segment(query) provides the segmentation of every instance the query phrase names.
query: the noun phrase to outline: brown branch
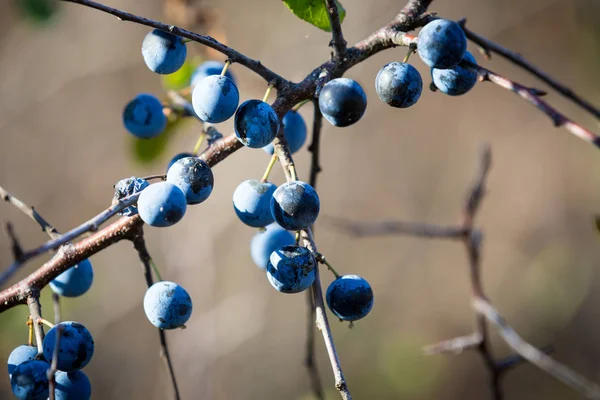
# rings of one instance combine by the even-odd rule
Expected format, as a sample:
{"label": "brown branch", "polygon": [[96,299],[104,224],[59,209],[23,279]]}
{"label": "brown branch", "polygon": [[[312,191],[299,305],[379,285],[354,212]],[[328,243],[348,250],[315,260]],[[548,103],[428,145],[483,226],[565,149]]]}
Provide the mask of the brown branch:
{"label": "brown branch", "polygon": [[342,60],[346,51],[346,47],[347,43],[343,35],[340,18],[338,11],[338,8],[336,0],[325,0],[326,4],[327,11],[331,26],[332,37],[330,45],[333,49],[333,58],[336,60]]}
{"label": "brown branch", "polygon": [[288,84],[288,81],[263,65],[260,61],[252,59],[229,47],[221,43],[212,37],[198,34],[175,26],[166,24],[150,19],[139,16],[89,0],[63,0],[61,1],[74,3],[93,8],[106,13],[114,15],[123,21],[128,21],[158,29],[183,37],[202,44],[218,51],[227,56],[231,61],[245,66],[256,73],[267,81],[274,84],[277,89]]}
{"label": "brown branch", "polygon": [[591,131],[576,123],[557,110],[549,104],[540,98],[540,92],[535,89],[530,88],[495,73],[487,69],[464,60],[460,64],[479,74],[481,80],[488,81],[513,92],[535,106],[549,117],[553,122],[556,127],[562,127],[566,129],[574,135],[595,146],[600,148],[600,137]]}
{"label": "brown branch", "polygon": [[43,326],[38,322],[41,317],[41,305],[39,301],[39,292],[32,292],[26,300],[30,313],[30,317],[33,324],[33,328],[36,340],[36,344],[38,351],[38,356],[43,354],[43,345],[44,333]]}
{"label": "brown branch", "polygon": [[320,162],[320,141],[323,117],[320,111],[319,106],[317,101],[313,99],[314,114],[313,116],[312,141],[308,149],[311,154],[311,160],[309,176],[309,184],[315,188],[317,183],[317,176],[322,170]]}
{"label": "brown branch", "polygon": [[463,29],[468,39],[480,46],[484,51],[498,54],[513,63],[521,67],[540,79],[561,94],[597,118],[600,118],[600,110],[577,94],[572,90],[556,80],[546,73],[528,61],[520,54],[507,49],[465,27],[463,22]]}
{"label": "brown branch", "polygon": [[59,236],[58,231],[49,223],[32,207],[27,205],[0,186],[0,197],[5,201],[11,204],[40,225],[43,231],[45,232],[52,238]]}
{"label": "brown branch", "polygon": [[[143,234],[143,227],[140,225],[132,239],[133,245],[144,268],[144,275],[148,289],[154,283],[152,275],[152,270],[151,266],[152,260],[146,246]],[[161,358],[164,360],[166,369],[170,376],[173,390],[173,398],[176,400],[180,400],[180,395],[174,369],[171,359],[165,332],[159,328],[158,331],[161,350]]]}
{"label": "brown branch", "polygon": [[11,242],[11,251],[16,262],[20,262],[24,257],[24,253],[23,249],[11,223],[7,222],[5,226],[5,231]]}
{"label": "brown branch", "polygon": [[56,338],[51,367],[47,372],[47,374],[49,385],[49,400],[55,400],[55,394],[56,384],[55,375],[57,370],[58,370],[57,366],[58,362],[60,341],[62,336],[63,330],[64,329],[63,325],[57,325],[56,330]]}

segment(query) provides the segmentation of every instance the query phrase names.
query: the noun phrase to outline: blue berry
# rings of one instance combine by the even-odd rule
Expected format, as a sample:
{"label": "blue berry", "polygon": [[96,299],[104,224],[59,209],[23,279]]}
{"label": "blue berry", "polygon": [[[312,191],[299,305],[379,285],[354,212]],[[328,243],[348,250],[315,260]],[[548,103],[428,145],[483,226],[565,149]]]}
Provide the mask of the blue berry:
{"label": "blue berry", "polygon": [[261,269],[265,269],[269,261],[270,255],[277,249],[283,246],[296,244],[295,238],[293,234],[287,231],[274,222],[273,224],[268,225],[264,231],[256,233],[251,240],[250,246],[251,256],[254,263]]}
{"label": "blue berry", "polygon": [[176,154],[169,162],[167,168],[167,172],[173,164],[177,161],[183,158],[191,157],[195,157],[196,156],[192,153],[186,152],[181,152],[183,153]]}
{"label": "blue berry", "polygon": [[34,360],[38,353],[37,348],[38,347],[25,345],[20,345],[11,352],[7,360],[9,377],[10,378],[13,372],[17,366],[26,361]]}
{"label": "blue berry", "polygon": [[270,256],[269,262],[266,269],[268,280],[275,289],[283,293],[298,293],[305,290],[311,286],[315,280],[317,264],[313,254],[306,248],[294,245],[289,245],[278,248]]}
{"label": "blue berry", "polygon": [[176,161],[169,169],[167,173],[167,182],[171,183],[176,186],[184,193],[187,204],[199,204],[206,200],[212,192],[214,184],[214,179],[212,171],[206,162],[196,157],[187,157]]}
{"label": "blue berry", "polygon": [[[132,176],[131,178],[121,179],[115,186],[114,200],[119,200],[132,194],[140,192],[144,189],[150,185],[146,180]],[[128,216],[132,216],[138,213],[137,205],[132,205],[124,209],[119,212],[120,215]]]}
{"label": "blue berry", "polygon": [[156,227],[166,227],[171,226],[180,221],[183,217],[186,211],[186,197],[180,188],[169,182],[160,182],[152,185],[142,191],[138,200],[138,208],[140,216],[146,224]]}
{"label": "blue berry", "polygon": [[424,63],[433,68],[447,69],[456,66],[462,59],[465,53],[467,46],[466,36],[460,25],[455,22],[443,19],[439,19],[428,23],[419,33],[417,40],[417,47],[418,53]]}
{"label": "blue berry", "polygon": [[338,78],[330,81],[323,86],[319,95],[319,108],[325,119],[335,126],[340,127],[345,127],[353,124],[359,120],[363,115],[366,109],[367,103],[367,98],[365,93],[361,86],[353,80],[346,78]]}
{"label": "blue berry", "polygon": [[[225,65],[225,63],[218,61],[213,60],[209,60],[199,65],[196,69],[191,75],[190,84],[191,87],[195,87],[199,81],[208,76],[215,75],[220,75]],[[224,75],[231,79],[235,84],[236,80],[229,68]]]}
{"label": "blue berry", "polygon": [[[297,111],[291,110],[284,115],[282,122],[284,130],[284,135],[288,143],[288,145],[292,154],[297,152],[305,143],[307,135],[307,128],[303,118]],[[262,149],[269,154],[274,154],[274,145],[271,143],[266,146]]]}
{"label": "blue berry", "polygon": [[277,187],[273,184],[269,182],[262,182],[258,180],[251,179],[243,182],[235,189],[233,196],[233,204],[235,212],[241,221],[245,224],[252,227],[263,227],[273,222],[273,218],[270,209],[270,204],[273,194]]}
{"label": "blue berry", "polygon": [[234,127],[235,133],[239,141],[246,146],[252,148],[260,148],[265,146],[270,143],[277,135],[279,128],[279,120],[277,115],[270,105],[260,100],[253,99],[246,101],[240,105],[235,115],[234,122]]}
{"label": "blue berry", "polygon": [[316,221],[320,210],[320,203],[318,195],[314,188],[305,182],[297,181],[292,181],[283,184],[277,188],[273,195],[271,202],[271,212],[275,221],[286,230],[296,231],[308,228]]}
{"label": "blue berry", "polygon": [[[475,85],[477,81],[477,74],[459,65],[458,65],[450,69],[440,69],[432,68],[431,73],[434,85],[442,92],[452,96],[456,96],[464,94],[471,90]],[[475,64],[477,63],[475,59],[470,52],[467,51],[463,59]]]}
{"label": "blue berry", "polygon": [[170,33],[156,29],[147,34],[142,43],[142,54],[145,62],[149,69],[160,74],[170,74],[175,72],[182,67],[185,61],[187,53],[187,49],[181,38]]}
{"label": "blue berry", "polygon": [[59,341],[57,368],[62,371],[70,372],[84,368],[88,364],[92,357],[94,352],[94,341],[89,331],[82,324],[72,321],[68,321],[58,324],[49,330],[43,341],[43,353],[46,360],[52,362],[56,341],[56,335],[59,326],[62,326],[62,332],[60,342]]}
{"label": "blue berry", "polygon": [[55,389],[55,400],[89,400],[91,396],[91,384],[86,374],[80,371],[69,372],[57,371],[55,375],[55,380],[56,384]]}
{"label": "blue berry", "polygon": [[13,371],[11,378],[11,388],[16,397],[23,400],[44,400],[48,398],[49,392],[49,384],[47,376],[47,370],[51,368],[49,362],[38,360],[30,360],[19,364]]}
{"label": "blue berry", "polygon": [[146,292],[143,303],[146,316],[153,325],[161,329],[173,329],[181,327],[187,322],[191,315],[192,311],[192,302],[190,297],[186,290],[180,286],[172,282],[166,281],[160,281],[151,286]]}
{"label": "blue berry", "polygon": [[128,103],[124,109],[123,114],[123,122],[127,130],[133,135],[142,139],[149,139],[160,135],[164,130],[167,124],[167,119],[163,112],[163,107],[160,101],[152,95],[148,94],[138,94],[135,98]]}
{"label": "blue berry", "polygon": [[326,300],[328,305],[331,310],[339,319],[347,321],[355,321],[365,317],[369,313],[373,306],[373,292],[371,287],[366,280],[356,275],[344,275],[333,281],[328,288],[326,294]]}
{"label": "blue berry", "polygon": [[92,284],[94,275],[92,265],[89,260],[86,259],[57,276],[49,285],[54,292],[65,297],[77,297],[82,295],[88,291]]}
{"label": "blue berry", "polygon": [[423,84],[421,76],[415,67],[409,64],[398,62],[393,62],[384,66],[377,75],[375,82],[376,91],[380,99],[391,106],[399,108],[406,108],[415,104],[420,97],[422,90]]}
{"label": "blue berry", "polygon": [[215,75],[211,75],[199,81],[193,90],[192,97],[192,102],[194,110],[199,118],[203,121],[213,123],[218,123],[226,121],[233,116],[239,103],[239,93],[237,88],[231,79],[225,76]]}

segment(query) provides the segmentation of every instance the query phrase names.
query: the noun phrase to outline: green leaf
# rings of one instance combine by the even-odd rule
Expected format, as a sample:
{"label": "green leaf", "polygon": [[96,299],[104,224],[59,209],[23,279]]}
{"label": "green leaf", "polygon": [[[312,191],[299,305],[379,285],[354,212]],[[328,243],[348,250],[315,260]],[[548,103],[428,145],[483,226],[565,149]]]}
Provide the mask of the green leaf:
{"label": "green leaf", "polygon": [[16,4],[20,9],[23,15],[36,22],[44,23],[51,19],[57,10],[58,6],[56,0],[16,0]]}
{"label": "green leaf", "polygon": [[[330,32],[331,30],[331,26],[325,2],[324,0],[283,0],[284,4],[299,18],[325,31]],[[345,19],[346,12],[343,6],[336,0],[336,2],[340,19],[340,24]]]}
{"label": "green leaf", "polygon": [[161,81],[162,85],[165,90],[179,90],[184,88],[190,85],[191,76],[195,69],[195,66],[188,60],[186,60],[181,68],[177,71],[171,74],[161,76]]}
{"label": "green leaf", "polygon": [[163,133],[156,137],[151,139],[140,139],[132,136],[131,147],[133,155],[136,161],[142,164],[148,164],[157,160],[166,151],[168,143],[180,126],[183,120],[184,119],[178,119],[173,121],[169,121]]}

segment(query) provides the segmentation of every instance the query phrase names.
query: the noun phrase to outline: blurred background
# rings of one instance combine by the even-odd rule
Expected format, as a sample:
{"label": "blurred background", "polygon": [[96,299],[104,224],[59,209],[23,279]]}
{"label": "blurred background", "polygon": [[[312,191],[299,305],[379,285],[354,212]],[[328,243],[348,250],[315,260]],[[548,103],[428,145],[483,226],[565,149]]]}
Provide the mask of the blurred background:
{"label": "blurred background", "polygon": [[[600,212],[600,162],[598,150],[551,124],[548,118],[513,94],[489,83],[480,83],[466,96],[454,98],[425,90],[418,104],[408,109],[394,109],[380,102],[374,90],[374,77],[385,63],[403,60],[405,47],[381,52],[346,74],[363,85],[370,102],[362,121],[344,130],[325,123],[322,138],[322,172],[318,184],[323,214],[359,220],[395,219],[448,224],[457,221],[484,142],[491,143],[494,158],[488,192],[477,222],[484,231],[483,272],[486,291],[497,308],[525,339],[538,346],[555,345],[555,358],[600,383],[600,238],[594,228],[593,216]],[[121,123],[122,107],[140,91],[162,96],[166,85],[178,85],[177,79],[163,80],[148,70],[141,57],[140,44],[148,29],[84,7],[61,2],[47,20],[46,10],[24,10],[14,0],[0,2],[0,184],[32,206],[63,232],[92,217],[110,204],[114,184],[121,178],[162,173],[173,154],[192,150],[200,128],[195,122],[180,124],[152,151],[134,144]],[[191,293],[195,309],[186,329],[167,333],[183,399],[311,399],[308,376],[303,365],[307,316],[305,295],[283,295],[275,291],[249,257],[249,241],[256,231],[238,222],[231,205],[232,192],[242,180],[261,177],[269,158],[263,151],[243,149],[214,169],[216,185],[211,197],[202,206],[190,207],[184,220],[170,229],[146,228],[147,242],[164,278],[178,282]],[[476,352],[453,356],[421,356],[421,346],[473,331],[474,316],[470,308],[466,258],[461,244],[401,237],[355,239],[317,223],[317,245],[340,272],[363,275],[375,289],[374,311],[352,329],[332,318],[332,328],[349,387],[356,399],[489,399],[487,372]],[[63,300],[63,319],[83,322],[95,337],[96,353],[85,371],[91,379],[94,399],[168,399],[171,392],[159,351],[156,329],[147,321],[141,306],[146,284],[133,246],[124,241],[92,257],[96,281],[85,297]],[[596,0],[438,0],[429,9],[449,19],[468,18],[468,27],[521,54],[594,103],[600,106],[600,3]],[[105,4],[212,35],[296,82],[329,57],[329,35],[298,19],[279,1],[103,0]],[[504,377],[506,399],[578,399],[578,394],[531,365],[524,365]],[[405,2],[344,0],[347,16],[343,26],[348,43],[355,43],[392,19]],[[0,314],[0,359],[27,340],[27,307],[21,306]],[[32,248],[47,239],[37,226],[9,205],[0,203],[0,220],[13,222],[25,248]],[[243,100],[263,97],[266,83],[239,65],[232,65]],[[489,62],[477,55],[479,63],[527,85],[547,89],[541,82],[497,56]],[[550,90],[548,101],[582,124],[598,133],[599,122]],[[322,338],[317,336],[317,362],[329,398],[338,399]],[[220,57],[191,42],[187,45],[191,67],[202,59]],[[301,179],[308,179],[309,155],[305,148],[295,156]],[[12,262],[9,241],[0,234],[0,266]],[[429,85],[429,72],[417,55],[410,58]],[[493,342],[497,357],[511,354],[494,333]],[[13,398],[7,378],[0,379],[0,398]],[[12,282],[29,274],[45,260],[31,261]],[[45,316],[52,319],[49,288],[42,293]],[[307,105],[300,109],[310,127],[313,106]],[[273,182],[283,183],[282,170],[275,168]],[[225,134],[232,132],[231,120],[218,127]],[[323,285],[328,285],[333,276],[323,271]],[[6,363],[0,362],[0,376],[6,374]]]}

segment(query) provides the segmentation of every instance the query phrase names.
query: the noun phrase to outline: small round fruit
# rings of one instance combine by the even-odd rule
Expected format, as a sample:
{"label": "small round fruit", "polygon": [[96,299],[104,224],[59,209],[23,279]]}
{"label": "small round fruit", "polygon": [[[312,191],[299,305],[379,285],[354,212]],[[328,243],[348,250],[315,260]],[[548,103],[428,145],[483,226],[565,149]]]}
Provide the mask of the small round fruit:
{"label": "small round fruit", "polygon": [[11,352],[7,360],[9,377],[10,378],[13,372],[17,366],[26,361],[34,360],[38,353],[37,348],[38,347],[26,345],[20,345]]}
{"label": "small round fruit", "polygon": [[192,103],[194,110],[199,118],[203,121],[213,123],[220,123],[225,121],[233,116],[239,103],[239,93],[237,88],[231,79],[225,76],[215,75],[211,75],[199,81],[193,90],[192,97]]}
{"label": "small round fruit", "polygon": [[91,384],[86,374],[81,371],[67,372],[57,371],[55,375],[55,380],[56,384],[55,389],[55,400],[89,400],[91,396]]}
{"label": "small round fruit", "polygon": [[264,227],[270,224],[274,221],[270,210],[270,205],[271,199],[277,187],[273,184],[269,182],[262,182],[258,180],[252,179],[243,182],[235,189],[233,196],[233,204],[235,212],[241,221],[245,224],[252,227]]}
{"label": "small round fruit", "polygon": [[239,141],[246,146],[252,148],[260,148],[269,144],[277,135],[279,128],[279,120],[277,115],[270,105],[260,100],[253,99],[246,101],[240,105],[235,114],[234,123],[234,127],[235,133]]}
{"label": "small round fruit", "polygon": [[[292,154],[296,153],[305,143],[307,135],[307,128],[303,118],[297,111],[291,110],[284,115],[282,120],[284,135],[287,141],[289,147]],[[271,143],[266,146],[262,149],[269,154],[274,154],[274,145]]]}
{"label": "small round fruit", "polygon": [[373,306],[374,301],[372,288],[366,280],[356,275],[344,275],[334,280],[327,289],[326,296],[327,303],[331,311],[340,319],[346,321],[355,321],[365,317],[369,313]]}
{"label": "small round fruit", "polygon": [[[132,177],[120,180],[115,186],[115,190],[114,197],[113,201],[117,201],[135,193],[141,192],[144,189],[150,185],[146,180],[132,176]],[[132,216],[138,213],[137,205],[133,205],[129,206],[119,212],[120,215],[128,216]]]}
{"label": "small round fruit", "polygon": [[[434,85],[442,92],[451,96],[456,96],[465,94],[475,86],[478,77],[476,73],[459,65],[458,65],[450,69],[440,69],[432,68],[431,73]],[[478,63],[469,51],[465,53],[464,59],[474,64]]]}
{"label": "small round fruit", "polygon": [[20,364],[14,369],[10,379],[12,390],[16,397],[23,400],[44,400],[48,398],[49,392],[49,384],[47,376],[47,371],[51,368],[48,362],[40,360],[30,360]]}
{"label": "small round fruit", "polygon": [[176,161],[169,169],[167,173],[167,182],[171,183],[176,186],[184,193],[187,204],[192,205],[202,203],[209,197],[212,192],[214,184],[214,179],[212,171],[206,162],[196,157],[187,157]]}
{"label": "small round fruit", "polygon": [[191,157],[195,157],[196,156],[192,153],[186,152],[181,152],[183,153],[176,154],[169,162],[167,168],[167,172],[173,164],[177,161],[183,158]]}
{"label": "small round fruit", "polygon": [[149,69],[160,74],[170,74],[175,72],[181,68],[185,61],[187,53],[187,48],[180,37],[158,29],[155,29],[147,34],[142,43],[142,54],[145,62]]}
{"label": "small round fruit", "polygon": [[465,53],[467,46],[466,36],[460,25],[453,21],[439,19],[428,23],[419,33],[417,40],[417,47],[418,53],[424,63],[433,68],[447,69],[456,66],[462,59]]}
{"label": "small round fruit", "polygon": [[163,107],[160,101],[152,95],[143,93],[138,95],[125,106],[123,113],[123,122],[127,130],[133,135],[141,139],[149,139],[160,135],[164,130],[167,124],[167,119],[163,112]]}
{"label": "small round fruit", "polygon": [[250,245],[251,257],[255,264],[261,269],[265,269],[269,261],[270,255],[277,249],[283,246],[295,244],[295,238],[293,234],[287,231],[277,224],[273,223],[268,225],[264,231],[256,233],[251,240]]}
{"label": "small round fruit", "polygon": [[57,368],[62,371],[70,372],[84,368],[88,364],[92,357],[94,352],[94,341],[89,331],[82,324],[72,321],[67,321],[58,324],[49,330],[43,341],[43,351],[45,359],[52,363],[56,341],[57,330],[62,326],[62,331],[58,349],[58,355]]}
{"label": "small round fruit", "polygon": [[318,195],[314,188],[305,182],[297,181],[292,181],[283,184],[276,189],[271,200],[271,212],[275,221],[286,230],[296,231],[308,228],[316,221],[320,210],[320,203]]}
{"label": "small round fruit", "polygon": [[269,262],[266,269],[268,280],[275,289],[283,293],[298,293],[304,291],[312,285],[315,279],[317,264],[313,254],[306,248],[294,245],[289,245],[278,248],[270,256]]}
{"label": "small round fruit", "polygon": [[353,124],[359,120],[363,115],[366,109],[367,103],[367,98],[365,93],[361,86],[353,80],[346,78],[338,78],[330,81],[324,85],[319,95],[319,108],[325,119],[335,126],[340,127],[345,127]]}
{"label": "small round fruit", "polygon": [[375,82],[376,91],[380,99],[391,106],[399,108],[406,108],[415,104],[420,97],[422,90],[423,84],[421,76],[417,69],[407,63],[393,62],[384,66],[377,75]]}
{"label": "small round fruit", "polygon": [[86,259],[62,273],[49,283],[52,291],[61,296],[68,297],[77,297],[82,295],[89,290],[93,282],[93,270],[92,265],[89,260]]}
{"label": "small round fruit", "polygon": [[183,217],[186,211],[186,197],[180,188],[169,182],[160,182],[152,185],[143,190],[138,199],[138,208],[141,219],[147,224],[156,227],[166,227],[171,226],[180,221]]}
{"label": "small round fruit", "polygon": [[[198,82],[204,78],[208,76],[215,75],[220,75],[225,65],[223,62],[213,60],[209,60],[204,62],[198,66],[191,76],[190,83],[190,87],[195,87]],[[236,81],[234,76],[231,72],[231,69],[228,69],[225,74],[225,76],[231,79],[235,83]]]}
{"label": "small round fruit", "polygon": [[192,301],[189,295],[184,288],[172,282],[166,281],[161,281],[152,285],[146,292],[143,303],[146,316],[153,325],[161,329],[175,329],[181,327],[187,322],[191,315],[192,311]]}

